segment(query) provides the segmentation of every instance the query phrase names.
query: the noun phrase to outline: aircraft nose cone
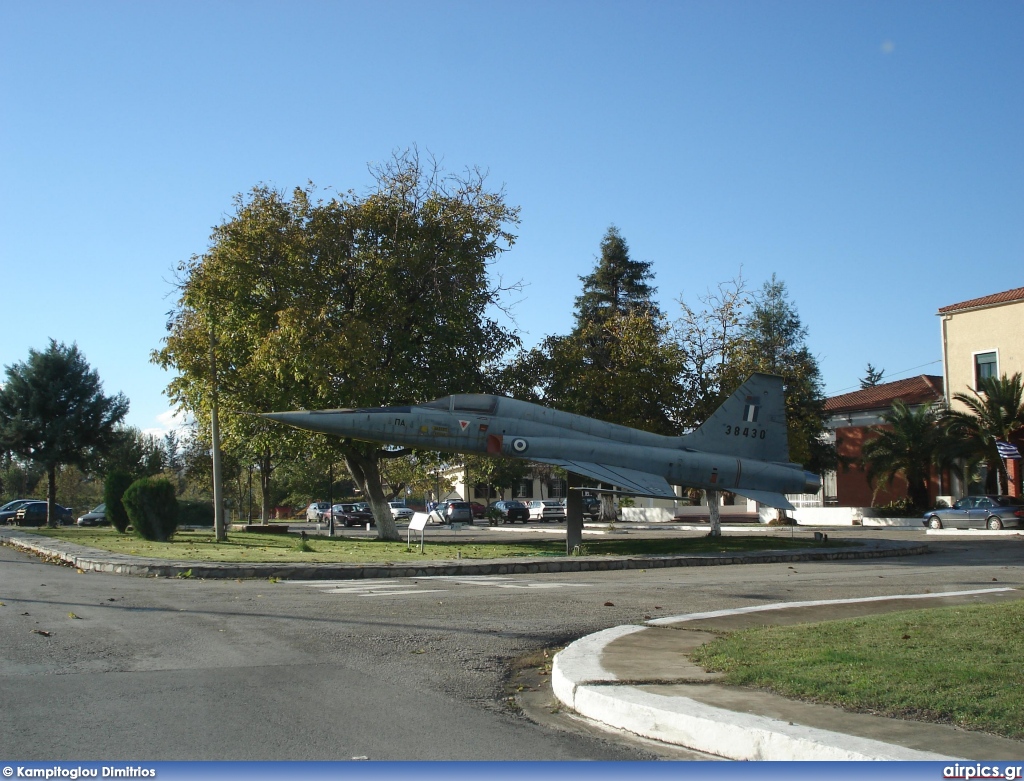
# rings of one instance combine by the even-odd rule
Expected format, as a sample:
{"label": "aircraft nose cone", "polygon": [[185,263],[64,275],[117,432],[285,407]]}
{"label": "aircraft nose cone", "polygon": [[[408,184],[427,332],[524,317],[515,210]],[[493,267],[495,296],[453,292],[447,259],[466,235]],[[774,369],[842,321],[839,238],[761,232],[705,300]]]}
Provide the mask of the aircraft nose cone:
{"label": "aircraft nose cone", "polygon": [[309,413],[304,411],[290,411],[286,412],[278,412],[264,413],[259,416],[279,422],[291,425],[295,425],[309,418]]}

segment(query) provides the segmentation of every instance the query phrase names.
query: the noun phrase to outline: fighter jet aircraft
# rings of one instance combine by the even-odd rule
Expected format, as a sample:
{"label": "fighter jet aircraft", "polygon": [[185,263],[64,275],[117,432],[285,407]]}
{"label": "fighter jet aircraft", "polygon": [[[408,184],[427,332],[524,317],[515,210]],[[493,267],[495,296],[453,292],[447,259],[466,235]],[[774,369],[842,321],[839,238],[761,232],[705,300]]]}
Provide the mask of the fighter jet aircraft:
{"label": "fighter jet aircraft", "polygon": [[729,491],[777,508],[794,509],[784,494],[817,493],[821,478],[790,462],[782,378],[754,373],[700,428],[681,436],[660,435],[501,396],[482,394],[457,394],[419,405],[379,408],[265,413],[264,417],[303,429],[361,440],[437,451],[508,456],[557,466],[615,487],[622,493],[671,499],[677,498],[670,485]]}

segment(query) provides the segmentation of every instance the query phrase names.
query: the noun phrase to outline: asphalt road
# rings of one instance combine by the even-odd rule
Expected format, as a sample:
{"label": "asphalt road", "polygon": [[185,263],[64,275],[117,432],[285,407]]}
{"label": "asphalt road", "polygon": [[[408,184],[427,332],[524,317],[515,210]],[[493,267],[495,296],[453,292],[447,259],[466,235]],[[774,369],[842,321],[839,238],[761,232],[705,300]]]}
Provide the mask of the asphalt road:
{"label": "asphalt road", "polygon": [[[0,758],[29,760],[317,759],[648,759],[676,753],[585,730],[545,713],[543,692],[530,694],[536,675],[526,684],[525,713],[508,696],[516,687],[514,661],[604,628],[654,617],[772,602],[946,591],[1003,585],[1024,588],[1024,540],[935,541],[932,555],[878,560],[466,578],[431,578],[331,583],[146,579],[77,572],[4,547],[0,553]],[[924,532],[856,532],[850,534],[906,539]]]}

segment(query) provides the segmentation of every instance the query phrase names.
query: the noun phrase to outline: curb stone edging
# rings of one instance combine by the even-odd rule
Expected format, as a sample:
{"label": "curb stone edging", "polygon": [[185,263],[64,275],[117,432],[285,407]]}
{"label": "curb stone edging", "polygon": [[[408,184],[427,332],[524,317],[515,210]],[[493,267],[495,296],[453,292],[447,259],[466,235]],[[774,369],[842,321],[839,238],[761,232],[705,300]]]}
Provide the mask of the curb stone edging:
{"label": "curb stone edging", "polygon": [[556,655],[552,661],[551,686],[556,698],[581,716],[617,730],[733,760],[818,761],[910,760],[917,761],[951,761],[958,758],[822,729],[795,724],[770,717],[728,710],[681,696],[666,696],[643,690],[633,685],[616,685],[621,679],[600,663],[604,648],[619,638],[656,626],[674,625],[704,618],[822,604],[843,604],[898,599],[908,600],[1015,590],[1004,587],[968,591],[771,604],[669,617],[647,621],[640,625],[622,625],[603,630],[576,640]]}
{"label": "curb stone edging", "polygon": [[324,563],[226,563],[157,559],[107,552],[60,540],[47,538],[11,529],[0,529],[0,543],[51,558],[83,570],[131,576],[172,578],[187,574],[196,579],[261,579],[354,580],[375,578],[426,577],[442,575],[493,575],[599,571],[677,567],[866,559],[926,554],[929,550],[926,543],[886,541],[838,550],[811,549],[789,552],[778,552],[640,556],[541,558],[523,558],[470,561],[462,560],[440,560],[430,564],[408,563],[350,564]]}

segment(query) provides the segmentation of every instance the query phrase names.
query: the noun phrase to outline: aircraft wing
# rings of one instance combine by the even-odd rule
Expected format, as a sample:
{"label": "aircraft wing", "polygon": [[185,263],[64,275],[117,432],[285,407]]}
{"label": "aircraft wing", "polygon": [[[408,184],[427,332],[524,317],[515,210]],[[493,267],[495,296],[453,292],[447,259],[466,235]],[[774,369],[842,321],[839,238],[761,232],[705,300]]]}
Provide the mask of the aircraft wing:
{"label": "aircraft wing", "polygon": [[728,490],[739,495],[752,499],[759,503],[780,509],[789,510],[795,510],[794,506],[781,494],[765,491],[748,490],[744,489],[729,488]]}
{"label": "aircraft wing", "polygon": [[621,467],[607,466],[595,463],[578,461],[536,458],[531,460],[554,465],[571,472],[589,477],[603,483],[607,483],[618,486],[623,494],[670,499],[678,499],[667,481],[659,475],[629,469]]}

